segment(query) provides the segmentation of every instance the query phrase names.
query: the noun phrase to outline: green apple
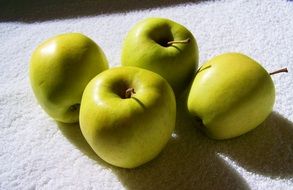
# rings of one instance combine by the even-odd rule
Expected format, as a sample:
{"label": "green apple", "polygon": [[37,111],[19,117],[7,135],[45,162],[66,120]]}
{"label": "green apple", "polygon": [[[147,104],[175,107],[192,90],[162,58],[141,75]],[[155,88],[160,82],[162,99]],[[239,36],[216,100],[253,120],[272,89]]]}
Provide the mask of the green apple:
{"label": "green apple", "polygon": [[135,67],[120,67],[113,68],[103,72],[90,81],[83,94],[80,111],[80,125],[82,133],[89,144],[99,157],[108,163],[123,168],[132,168],[137,167],[151,160],[159,154],[170,138],[175,126],[176,114],[176,105],[174,93],[168,82],[159,75],[153,72],[143,69]]}
{"label": "green apple", "polygon": [[275,90],[273,82],[270,75],[259,63],[245,55],[238,53],[226,53],[215,57],[205,63],[198,71],[192,84],[189,94],[187,102],[188,109],[191,114],[198,117],[202,120],[204,130],[210,138],[219,139],[227,139],[239,136],[255,128],[263,122],[272,111],[275,99]]}
{"label": "green apple", "polygon": [[129,32],[124,40],[122,51],[122,56],[121,61],[123,66],[135,66],[150,70],[159,74],[167,80],[173,89],[177,97],[185,88],[186,88],[193,78],[197,68],[198,62],[198,47],[195,38],[189,30],[183,26],[171,20],[163,18],[147,18],[136,24]]}
{"label": "green apple", "polygon": [[84,89],[90,80],[98,74],[108,68],[108,63],[102,50],[94,41],[82,34],[78,33],[66,33],[50,38],[38,46],[34,51],[31,58],[29,69],[29,73],[32,89],[39,103],[46,112],[55,120],[66,123],[71,123],[78,122],[79,116],[79,107]]}

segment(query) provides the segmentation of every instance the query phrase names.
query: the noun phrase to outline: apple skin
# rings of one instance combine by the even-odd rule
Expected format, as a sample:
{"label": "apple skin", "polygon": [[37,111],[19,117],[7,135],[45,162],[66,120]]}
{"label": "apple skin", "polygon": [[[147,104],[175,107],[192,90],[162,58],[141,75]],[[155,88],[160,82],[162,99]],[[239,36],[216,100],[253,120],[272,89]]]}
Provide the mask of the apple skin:
{"label": "apple skin", "polygon": [[36,98],[41,106],[47,113],[51,117],[56,120],[65,123],[73,123],[78,122],[79,116],[79,104],[80,104],[83,91],[89,81],[102,71],[108,69],[108,62],[102,50],[94,41],[82,34],[78,33],[66,33],[50,38],[38,46],[34,51],[30,60],[29,73],[31,85]]}
{"label": "apple skin", "polygon": [[[185,89],[192,80],[197,69],[198,63],[198,49],[196,41],[193,35],[187,28],[171,20],[163,18],[147,18],[137,23],[129,32],[124,40],[122,51],[121,62],[122,66],[135,66],[150,70],[159,74],[168,81],[177,96]],[[167,42],[174,40],[184,40],[186,39],[190,39],[189,43],[178,43],[171,45],[167,45]]]}
{"label": "apple skin", "polygon": [[[157,74],[147,70],[135,67],[120,67],[113,68],[103,72],[90,81],[83,94],[80,112],[80,125],[82,133],[89,144],[99,157],[112,165],[124,168],[135,168],[151,160],[157,156],[165,146],[170,138],[175,127],[176,113],[176,105],[175,96],[170,86],[167,81]],[[130,98],[124,98],[124,92],[131,87],[136,91]]]}
{"label": "apple skin", "polygon": [[245,55],[238,53],[226,53],[215,57],[205,63],[199,70],[195,78],[191,87],[187,102],[188,109],[191,114],[200,118],[204,124],[203,129],[207,135],[214,139],[227,139],[239,136],[255,128],[263,122],[272,111],[275,99],[275,90],[273,82],[268,72],[259,64],[254,60]]}

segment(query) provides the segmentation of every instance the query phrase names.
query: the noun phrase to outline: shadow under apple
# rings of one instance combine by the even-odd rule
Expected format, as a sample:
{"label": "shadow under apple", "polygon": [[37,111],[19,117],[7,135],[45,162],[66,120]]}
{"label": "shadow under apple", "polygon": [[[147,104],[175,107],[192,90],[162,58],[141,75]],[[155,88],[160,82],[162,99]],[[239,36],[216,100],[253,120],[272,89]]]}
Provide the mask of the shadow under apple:
{"label": "shadow under apple", "polygon": [[210,139],[197,129],[199,122],[189,116],[183,102],[179,102],[177,116],[176,131],[169,143],[158,158],[143,166],[133,170],[114,170],[121,180],[122,183],[129,189],[229,189],[249,189],[249,186],[237,170],[228,164],[218,155],[223,155],[227,157],[249,172],[273,178],[290,179],[293,175],[293,124],[289,121],[274,111],[266,120],[266,121],[254,130],[240,137],[229,140],[220,141]]}
{"label": "shadow under apple", "polygon": [[273,178],[292,179],[293,173],[293,123],[286,119],[276,112],[273,112],[262,124],[252,131],[240,137],[233,139],[221,142],[221,141],[217,144],[216,148],[219,153],[229,157],[230,159],[235,161],[239,165],[245,169],[250,172],[256,173]]}
{"label": "shadow under apple", "polygon": [[157,158],[150,162],[142,166],[135,169],[119,169],[113,170],[127,189],[163,189],[216,189],[249,189],[249,187],[243,178],[230,166],[226,164],[224,160],[219,158],[215,153],[214,147],[216,146],[217,142],[209,139],[194,127],[199,124],[189,117],[186,111],[178,105],[176,129],[171,139],[165,148]]}
{"label": "shadow under apple", "polygon": [[216,189],[249,189],[249,185],[237,170],[231,166],[219,155],[223,155],[227,157],[249,172],[273,178],[280,178],[285,179],[292,178],[293,174],[293,124],[274,111],[265,122],[254,130],[240,137],[229,140],[219,141],[210,139],[197,129],[199,122],[189,116],[183,102],[178,101],[178,106],[176,126],[175,132],[166,147],[157,158],[146,164],[135,169],[124,169],[115,167],[108,164],[101,160],[93,151],[87,143],[82,135],[78,124],[71,126],[58,124],[65,137],[90,158],[95,160],[101,165],[105,167],[110,167],[127,189]]}
{"label": "shadow under apple", "polygon": [[109,164],[105,162],[100,158],[99,158],[87,142],[81,132],[79,123],[69,124],[58,122],[57,123],[58,127],[63,135],[68,139],[70,143],[71,143],[85,155],[89,157],[90,159],[94,160],[100,165],[104,167],[114,167]]}

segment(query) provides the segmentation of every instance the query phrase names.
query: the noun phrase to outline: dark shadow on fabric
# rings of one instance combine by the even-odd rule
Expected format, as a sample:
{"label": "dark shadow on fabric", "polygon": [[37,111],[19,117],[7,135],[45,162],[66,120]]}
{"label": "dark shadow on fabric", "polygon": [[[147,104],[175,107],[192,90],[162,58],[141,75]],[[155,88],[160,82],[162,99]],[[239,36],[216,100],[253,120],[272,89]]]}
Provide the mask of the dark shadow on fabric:
{"label": "dark shadow on fabric", "polygon": [[133,10],[142,10],[152,8],[169,7],[174,6],[179,4],[192,3],[198,3],[204,0],[165,0],[161,1],[145,0],[138,1],[134,0],[106,0],[63,0],[64,1],[56,0],[49,0],[51,1],[43,0],[0,0],[0,22],[9,21],[29,22],[43,21],[57,19],[76,18],[74,17],[92,16],[104,14],[117,13],[121,13]]}
{"label": "dark shadow on fabric", "polygon": [[176,128],[174,135],[159,156],[150,162],[142,166],[132,170],[126,169],[119,169],[113,170],[126,188],[131,190],[158,189],[164,190],[175,189],[183,189],[181,190],[196,189],[218,189],[238,189],[245,190],[250,188],[245,181],[234,168],[228,165],[216,155],[214,146],[216,146],[217,142],[209,139],[196,129],[195,125],[198,125],[187,113],[181,101],[178,105]]}
{"label": "dark shadow on fabric", "polygon": [[124,170],[122,169],[114,170],[121,181],[127,189],[216,189],[250,189],[246,181],[235,168],[220,156],[224,156],[235,162],[238,166],[252,173],[272,178],[287,179],[292,178],[293,174],[293,157],[292,153],[293,141],[293,124],[282,116],[275,112],[270,115],[265,122],[254,130],[240,137],[229,140],[220,141],[210,139],[197,128],[200,127],[199,121],[189,115],[186,109],[186,102],[181,99],[178,103],[177,120],[176,124],[175,137],[171,138],[167,146],[157,158],[146,164],[133,170]]}
{"label": "dark shadow on fabric", "polygon": [[80,127],[78,123],[72,124],[67,124],[59,122],[57,122],[58,127],[62,133],[67,139],[68,140],[85,155],[89,157],[90,159],[94,160],[100,165],[106,167],[112,167],[112,166],[103,161],[101,158],[99,158],[87,142],[81,132]]}
{"label": "dark shadow on fabric", "polygon": [[273,178],[289,179],[290,177],[292,180],[293,172],[293,123],[282,116],[276,112],[273,112],[262,124],[252,131],[238,138],[229,140],[225,142],[219,142],[217,146],[217,151],[222,154],[228,156],[232,160],[248,171]]}
{"label": "dark shadow on fabric", "polygon": [[227,190],[232,189],[250,189],[246,181],[237,170],[220,156],[226,156],[240,167],[252,173],[272,178],[287,179],[293,177],[293,124],[282,116],[275,112],[270,115],[265,122],[254,130],[240,137],[229,140],[220,141],[210,139],[198,129],[200,125],[199,121],[189,115],[186,109],[186,99],[183,95],[182,99],[177,100],[177,115],[176,128],[173,136],[159,156],[153,160],[135,169],[124,169],[115,167],[108,164],[98,158],[83,138],[78,125],[73,127],[61,125],[59,127],[63,134],[78,148],[85,154],[96,161],[102,166],[110,168],[117,176],[123,185],[129,190],[160,189],[164,190],[171,189],[216,189],[214,188]]}

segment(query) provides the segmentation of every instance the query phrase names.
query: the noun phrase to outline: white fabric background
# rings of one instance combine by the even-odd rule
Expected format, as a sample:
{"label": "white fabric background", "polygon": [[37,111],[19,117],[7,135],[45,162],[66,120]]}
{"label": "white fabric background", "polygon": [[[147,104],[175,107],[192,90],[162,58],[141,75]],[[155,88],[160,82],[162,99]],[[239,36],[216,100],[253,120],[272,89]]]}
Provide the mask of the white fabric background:
{"label": "white fabric background", "polygon": [[[0,1],[0,8],[0,143],[0,189],[110,189],[230,189],[293,189],[293,74],[293,2],[282,0],[262,0],[178,1],[165,0],[160,3],[144,0],[139,3],[135,1],[76,1],[28,1]],[[31,90],[28,77],[28,65],[31,53],[40,42],[57,34],[69,32],[80,32],[90,37],[102,47],[112,67],[120,64],[121,43],[129,28],[142,18],[153,16],[166,17],[185,25],[196,37],[200,52],[200,65],[206,60],[218,54],[231,51],[244,53],[259,61],[269,72],[288,66],[289,73],[272,76],[276,87],[276,101],[273,112],[264,124],[242,137],[227,141],[214,141],[209,139],[195,128],[195,123],[181,110],[183,102],[179,102],[179,108],[175,133],[167,146],[155,160],[134,170],[121,169],[108,165],[96,156],[84,140],[77,125],[62,125],[55,122],[44,113],[37,103]]]}

